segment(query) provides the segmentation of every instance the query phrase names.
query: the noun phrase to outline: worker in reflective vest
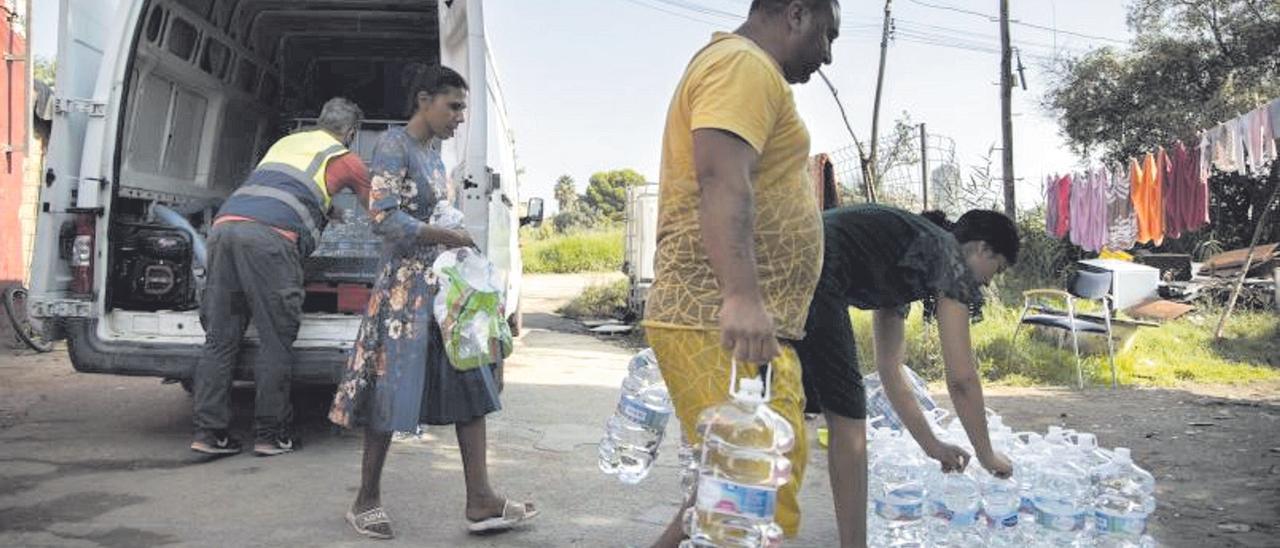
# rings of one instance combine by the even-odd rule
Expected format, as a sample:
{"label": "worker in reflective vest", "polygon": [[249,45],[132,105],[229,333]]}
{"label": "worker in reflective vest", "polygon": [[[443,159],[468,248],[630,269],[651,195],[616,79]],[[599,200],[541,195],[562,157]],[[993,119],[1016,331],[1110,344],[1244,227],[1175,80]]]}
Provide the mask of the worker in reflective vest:
{"label": "worker in reflective vest", "polygon": [[227,433],[231,418],[229,396],[233,370],[247,324],[252,320],[259,334],[259,351],[254,364],[255,398],[255,455],[268,456],[291,452],[299,447],[291,432],[292,413],[290,391],[294,357],[292,346],[298,333],[304,297],[302,259],[314,251],[331,210],[331,196],[347,188],[353,191],[361,207],[367,207],[370,183],[366,165],[348,149],[358,129],[362,113],[355,103],[335,97],[324,104],[316,128],[291,134],[276,142],[243,184],[222,204],[208,237],[207,281],[200,314],[207,335],[203,353],[194,373],[194,451],[212,455],[235,454],[241,450],[241,444]]}

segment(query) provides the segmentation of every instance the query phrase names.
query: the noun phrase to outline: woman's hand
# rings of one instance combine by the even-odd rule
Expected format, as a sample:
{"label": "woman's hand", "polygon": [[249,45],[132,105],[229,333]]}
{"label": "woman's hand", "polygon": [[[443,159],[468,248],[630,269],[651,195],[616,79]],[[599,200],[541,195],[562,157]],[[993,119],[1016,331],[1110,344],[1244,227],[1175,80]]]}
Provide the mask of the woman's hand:
{"label": "woman's hand", "polygon": [[988,455],[979,455],[980,462],[990,473],[998,478],[1005,479],[1011,477],[1013,470],[1012,464],[1009,459],[998,451],[993,451]]}
{"label": "woman's hand", "polygon": [[970,454],[961,447],[943,442],[940,441],[925,448],[926,455],[940,462],[942,472],[947,473],[964,471],[970,459]]}

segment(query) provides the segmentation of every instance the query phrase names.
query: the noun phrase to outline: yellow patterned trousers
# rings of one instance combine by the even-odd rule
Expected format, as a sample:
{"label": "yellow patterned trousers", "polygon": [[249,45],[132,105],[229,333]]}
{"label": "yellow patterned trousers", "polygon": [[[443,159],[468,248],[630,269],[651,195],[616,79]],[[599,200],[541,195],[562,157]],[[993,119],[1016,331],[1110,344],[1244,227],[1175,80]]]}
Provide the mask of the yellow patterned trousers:
{"label": "yellow patterned trousers", "polygon": [[[721,347],[719,331],[696,329],[686,329],[646,326],[646,336],[655,353],[683,432],[688,439],[696,444],[702,442],[695,431],[697,418],[703,410],[728,400],[732,354]],[[805,401],[799,361],[791,345],[782,344],[782,355],[772,361],[773,379],[771,407],[790,423],[796,434],[796,445],[787,455],[793,466],[792,479],[779,489],[776,521],[790,538],[798,532],[800,519],[798,495],[807,461],[808,449],[803,414]],[[738,374],[749,376],[758,375],[756,366],[747,366]]]}

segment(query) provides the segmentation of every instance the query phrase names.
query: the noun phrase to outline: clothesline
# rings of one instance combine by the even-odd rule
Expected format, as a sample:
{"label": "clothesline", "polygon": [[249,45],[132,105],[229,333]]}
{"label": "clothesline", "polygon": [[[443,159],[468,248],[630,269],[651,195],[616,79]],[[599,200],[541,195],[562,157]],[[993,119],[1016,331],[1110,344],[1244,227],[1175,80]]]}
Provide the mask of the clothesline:
{"label": "clothesline", "polygon": [[1223,172],[1254,171],[1277,158],[1277,142],[1280,138],[1280,102],[1280,97],[1230,121],[1199,132],[1200,142],[1190,149],[1181,140],[1129,160],[1128,165],[1099,165],[1079,172],[1051,175],[1046,180],[1046,232],[1058,238],[1066,238],[1087,251],[1099,252],[1104,249],[1127,250],[1141,243],[1162,244],[1165,237],[1175,238],[1203,227],[1210,223],[1208,181],[1213,167]]}

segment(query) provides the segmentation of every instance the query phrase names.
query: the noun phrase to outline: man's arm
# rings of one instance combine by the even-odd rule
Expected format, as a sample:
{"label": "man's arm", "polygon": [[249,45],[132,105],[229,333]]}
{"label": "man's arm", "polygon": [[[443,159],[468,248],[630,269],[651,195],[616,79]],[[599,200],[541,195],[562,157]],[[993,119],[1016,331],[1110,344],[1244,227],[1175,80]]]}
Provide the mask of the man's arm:
{"label": "man's arm", "polygon": [[773,320],[766,310],[758,281],[753,239],[754,205],[751,175],[759,159],[759,154],[748,142],[732,133],[717,129],[698,129],[693,132],[694,160],[700,195],[699,210],[702,244],[719,285],[722,301],[720,314],[721,342],[726,349],[731,350],[737,360],[757,364],[769,361],[780,353]]}
{"label": "man's arm", "polygon": [[344,189],[351,189],[360,207],[367,210],[371,185],[371,179],[368,167],[354,152],[348,152],[330,160],[326,166],[325,175],[330,196]]}
{"label": "man's arm", "polygon": [[956,300],[939,295],[937,317],[945,367],[948,391],[954,407],[981,464],[997,476],[1006,477],[1011,474],[1011,466],[1006,457],[995,452],[991,444],[985,416],[985,407],[983,393],[972,349],[969,331],[970,314],[968,306]]}

